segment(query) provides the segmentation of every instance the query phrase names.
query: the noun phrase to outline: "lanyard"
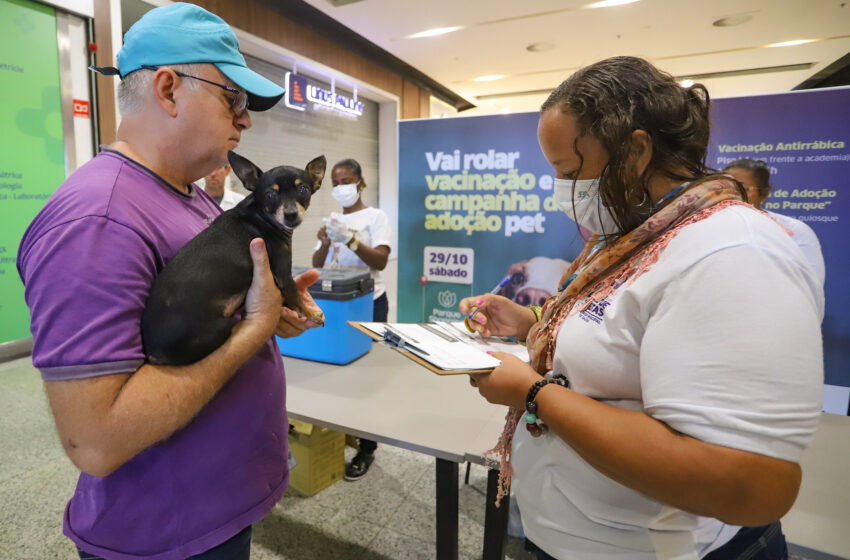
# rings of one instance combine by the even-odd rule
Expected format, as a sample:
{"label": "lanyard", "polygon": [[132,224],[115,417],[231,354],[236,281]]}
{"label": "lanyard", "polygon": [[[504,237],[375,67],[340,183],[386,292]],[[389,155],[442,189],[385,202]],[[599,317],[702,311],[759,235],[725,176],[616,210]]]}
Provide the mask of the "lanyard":
{"label": "lanyard", "polygon": [[568,285],[572,282],[587,265],[591,261],[594,254],[603,246],[604,242],[601,237],[587,256],[586,259],[587,264],[586,264],[577,271],[567,278],[561,285],[558,291],[561,292],[566,289]]}
{"label": "lanyard", "polygon": [[670,198],[674,196],[679,192],[685,187],[687,183],[680,185],[673,189],[665,195],[657,202],[652,205],[653,209],[657,207],[663,203]]}

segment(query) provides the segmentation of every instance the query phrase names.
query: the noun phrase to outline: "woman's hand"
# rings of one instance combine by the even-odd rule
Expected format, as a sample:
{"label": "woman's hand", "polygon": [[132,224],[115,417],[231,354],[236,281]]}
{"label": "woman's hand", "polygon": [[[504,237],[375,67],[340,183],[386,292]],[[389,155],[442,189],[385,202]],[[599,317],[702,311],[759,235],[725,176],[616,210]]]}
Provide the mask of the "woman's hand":
{"label": "woman's hand", "polygon": [[[280,307],[280,315],[275,332],[276,335],[282,338],[288,338],[297,336],[309,329],[319,326],[307,317],[294,310],[284,307]],[[318,314],[323,313],[308,291],[308,287],[317,281],[319,277],[319,273],[316,269],[311,269],[295,277],[294,279],[304,305],[308,309]]]}
{"label": "woman's hand", "polygon": [[522,410],[525,406],[525,400],[529,390],[534,383],[542,378],[530,365],[511,354],[498,352],[494,352],[490,354],[502,362],[498,367],[488,374],[474,374],[470,376],[470,384],[478,389],[480,394],[491,403],[512,406]]}
{"label": "woman's hand", "polygon": [[323,225],[317,232],[317,238],[321,241],[322,246],[327,247],[330,245],[331,241],[327,234],[326,226]]}
{"label": "woman's hand", "polygon": [[526,338],[528,331],[537,320],[534,312],[502,296],[490,294],[465,298],[459,303],[459,308],[462,313],[468,314],[477,309],[477,313],[470,319],[471,326],[483,336],[514,336],[522,340]]}

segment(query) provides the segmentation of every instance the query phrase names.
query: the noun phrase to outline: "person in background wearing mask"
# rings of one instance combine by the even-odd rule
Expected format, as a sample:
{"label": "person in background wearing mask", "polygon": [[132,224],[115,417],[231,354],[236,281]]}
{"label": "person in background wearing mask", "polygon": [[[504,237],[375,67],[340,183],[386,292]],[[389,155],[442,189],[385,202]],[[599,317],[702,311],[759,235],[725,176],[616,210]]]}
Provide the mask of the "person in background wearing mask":
{"label": "person in background wearing mask", "polygon": [[230,185],[230,176],[231,166],[227,164],[217,168],[205,177],[203,187],[205,192],[212,197],[219,206],[225,211],[234,207],[246,197],[231,190]]}
{"label": "person in background wearing mask", "polygon": [[[388,299],[382,273],[386,266],[391,249],[392,231],[388,216],[380,209],[366,206],[361,198],[361,192],[367,187],[359,163],[353,159],[344,159],[334,165],[332,172],[333,196],[343,209],[343,214],[332,213],[317,233],[318,241],[312,258],[313,266],[318,267],[334,266],[368,268],[374,281],[373,321],[387,322],[388,310]],[[360,438],[358,453],[346,467],[345,476],[346,480],[357,480],[365,475],[374,459],[377,442]]]}
{"label": "person in background wearing mask", "polygon": [[[742,158],[732,162],[725,167],[723,171],[737,180],[745,189],[749,203],[760,209],[769,196],[771,190],[769,169],[764,161],[746,158]],[[814,231],[803,221],[777,213],[767,211],[767,213],[781,225],[791,231],[793,240],[803,253],[812,268],[823,284],[825,280],[825,264],[819,241]]]}
{"label": "person in background wearing mask", "polygon": [[508,354],[494,353],[502,363],[489,374],[469,377],[487,401],[511,406],[504,432],[494,451],[501,456],[502,496],[511,477],[526,535],[539,559],[728,560],[744,558],[770,560],[788,558],[779,520],[793,505],[801,482],[800,457],[813,439],[820,414],[823,385],[822,340],[823,288],[789,235],[769,217],[746,204],[741,187],[727,176],[711,174],[704,164],[709,136],[709,95],[700,83],[684,89],[670,76],[638,57],[613,57],[579,70],[553,91],[541,109],[537,136],[543,153],[555,170],[558,200],[571,218],[595,232],[571,266],[566,286],[536,311],[491,293],[461,300],[463,313],[479,308],[478,330],[485,335],[515,336],[528,344],[530,364]]}

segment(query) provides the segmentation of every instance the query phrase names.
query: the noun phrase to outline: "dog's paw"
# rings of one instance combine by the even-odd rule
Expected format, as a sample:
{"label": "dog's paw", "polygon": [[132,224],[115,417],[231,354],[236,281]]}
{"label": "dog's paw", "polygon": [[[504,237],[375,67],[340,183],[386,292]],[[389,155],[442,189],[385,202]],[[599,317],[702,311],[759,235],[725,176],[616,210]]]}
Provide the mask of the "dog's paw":
{"label": "dog's paw", "polygon": [[311,312],[307,312],[306,315],[309,320],[319,327],[323,326],[325,322],[325,318],[323,312],[319,311],[315,311]]}

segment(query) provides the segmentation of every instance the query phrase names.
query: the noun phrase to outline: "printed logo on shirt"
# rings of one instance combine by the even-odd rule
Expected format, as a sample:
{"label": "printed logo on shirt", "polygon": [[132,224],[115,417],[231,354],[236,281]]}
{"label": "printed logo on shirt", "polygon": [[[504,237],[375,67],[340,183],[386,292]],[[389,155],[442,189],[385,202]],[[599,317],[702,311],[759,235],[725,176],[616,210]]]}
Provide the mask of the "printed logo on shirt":
{"label": "printed logo on shirt", "polygon": [[594,302],[590,304],[588,308],[580,312],[580,317],[586,322],[592,322],[600,325],[604,317],[605,309],[612,303],[606,299],[600,302]]}

